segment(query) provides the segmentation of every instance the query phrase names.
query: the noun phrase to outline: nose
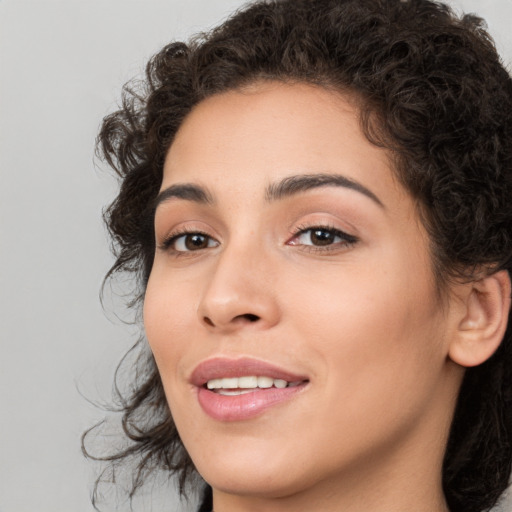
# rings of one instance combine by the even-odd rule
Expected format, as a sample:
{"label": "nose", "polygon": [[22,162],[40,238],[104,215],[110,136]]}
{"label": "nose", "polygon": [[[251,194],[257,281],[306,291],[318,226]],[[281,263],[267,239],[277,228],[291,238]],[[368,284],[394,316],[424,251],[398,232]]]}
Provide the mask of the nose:
{"label": "nose", "polygon": [[260,329],[267,329],[277,324],[281,314],[277,299],[276,288],[276,269],[271,260],[260,251],[247,247],[237,248],[233,247],[223,250],[216,259],[199,304],[198,311],[199,320],[207,328],[216,332],[226,333],[235,332],[248,327]]}

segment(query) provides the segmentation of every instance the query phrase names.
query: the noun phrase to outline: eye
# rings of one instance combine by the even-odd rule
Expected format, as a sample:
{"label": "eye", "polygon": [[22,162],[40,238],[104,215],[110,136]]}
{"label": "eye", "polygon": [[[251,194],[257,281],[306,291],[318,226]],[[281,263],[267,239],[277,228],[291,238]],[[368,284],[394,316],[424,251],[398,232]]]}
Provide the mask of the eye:
{"label": "eye", "polygon": [[171,235],[163,244],[163,249],[172,250],[176,252],[189,252],[216,247],[220,244],[217,241],[205,233],[197,232],[187,232]]}
{"label": "eye", "polygon": [[290,240],[289,245],[299,245],[310,246],[320,248],[331,246],[341,246],[354,244],[357,240],[357,238],[338,229],[320,226],[314,226],[312,227],[300,229],[294,237]]}

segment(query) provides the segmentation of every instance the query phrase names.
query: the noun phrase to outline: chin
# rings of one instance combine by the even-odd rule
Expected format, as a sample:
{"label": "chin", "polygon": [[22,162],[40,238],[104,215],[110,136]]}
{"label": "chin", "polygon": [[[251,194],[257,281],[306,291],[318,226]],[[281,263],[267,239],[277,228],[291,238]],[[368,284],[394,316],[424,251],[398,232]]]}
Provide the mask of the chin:
{"label": "chin", "polygon": [[296,470],[303,465],[299,463],[295,466],[292,462],[294,458],[287,455],[286,451],[277,452],[275,448],[265,450],[256,448],[249,450],[232,449],[227,453],[221,453],[217,450],[209,451],[207,457],[199,457],[196,463],[196,468],[207,483],[215,489],[228,494],[273,498],[279,498],[295,493],[306,485],[304,476]]}
{"label": "chin", "polygon": [[288,470],[284,469],[278,472],[270,471],[260,467],[254,471],[244,472],[227,471],[225,473],[213,471],[210,479],[210,472],[207,471],[204,478],[212,488],[222,493],[240,496],[249,496],[257,498],[275,499],[282,498],[295,494],[305,487],[301,479],[288,474]]}

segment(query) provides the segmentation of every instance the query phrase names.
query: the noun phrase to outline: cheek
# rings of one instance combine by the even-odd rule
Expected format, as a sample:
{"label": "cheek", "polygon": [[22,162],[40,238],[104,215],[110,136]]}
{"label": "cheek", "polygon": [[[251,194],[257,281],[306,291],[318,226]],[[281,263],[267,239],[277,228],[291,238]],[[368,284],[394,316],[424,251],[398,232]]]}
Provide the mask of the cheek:
{"label": "cheek", "polygon": [[[180,288],[175,282],[169,283],[169,278],[156,272],[151,275],[145,295],[143,314],[146,337],[155,360],[169,406],[171,408],[174,420],[177,424],[183,421],[182,414],[190,408],[189,388],[185,384],[185,373],[184,363],[190,354],[191,342],[195,335],[191,331],[190,318],[193,307],[192,298],[185,295],[192,287]],[[190,425],[185,428],[190,429],[194,425]]]}
{"label": "cheek", "polygon": [[190,329],[189,317],[193,309],[192,297],[187,297],[187,287],[181,287],[175,282],[170,283],[169,279],[159,273],[157,268],[150,276],[144,300],[143,317],[146,336],[158,366],[160,372],[165,379],[169,374],[174,373],[176,363],[185,349],[184,336]]}
{"label": "cheek", "polygon": [[316,424],[316,431],[328,441],[322,444],[327,459],[333,450],[348,454],[352,448],[366,443],[371,447],[376,439],[399,437],[418,420],[434,398],[445,359],[440,342],[443,332],[436,301],[428,286],[424,289],[416,288],[417,295],[408,291],[409,283],[394,277],[381,281],[381,286],[362,291],[360,278],[353,281],[347,278],[341,283],[330,280],[328,294],[324,285],[323,292],[311,290],[308,299],[304,300],[297,318],[297,331],[306,349],[308,360],[313,361],[314,376],[320,396],[316,402],[317,407],[310,413]]}
{"label": "cheek", "polygon": [[293,283],[288,283],[282,288],[290,290],[285,301],[292,310],[295,318],[297,333],[322,362],[323,373],[330,370],[332,378],[344,383],[357,381],[372,382],[392,382],[392,378],[414,380],[422,373],[428,381],[429,365],[441,366],[445,356],[442,348],[443,334],[443,318],[427,265],[407,269],[407,263],[382,258],[390,265],[361,265],[332,269],[328,272],[309,276],[308,281],[301,281],[301,289],[291,293]]}

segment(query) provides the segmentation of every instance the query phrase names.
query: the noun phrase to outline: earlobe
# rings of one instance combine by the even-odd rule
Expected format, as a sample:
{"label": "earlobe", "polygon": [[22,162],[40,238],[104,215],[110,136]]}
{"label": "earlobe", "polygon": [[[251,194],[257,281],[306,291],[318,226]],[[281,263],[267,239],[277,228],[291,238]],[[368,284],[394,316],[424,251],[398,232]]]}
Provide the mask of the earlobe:
{"label": "earlobe", "polygon": [[456,335],[450,343],[449,356],[453,362],[465,367],[472,367],[481,364],[491,357],[501,343],[507,326],[511,302],[511,284],[510,277],[507,271],[500,271],[468,284],[467,290],[464,302],[464,310],[459,322]]}

